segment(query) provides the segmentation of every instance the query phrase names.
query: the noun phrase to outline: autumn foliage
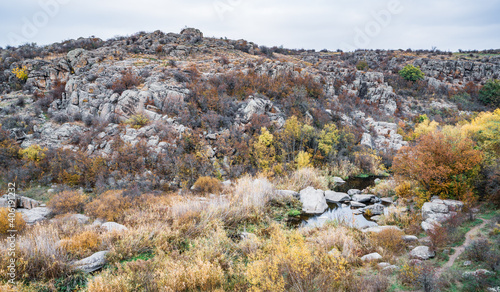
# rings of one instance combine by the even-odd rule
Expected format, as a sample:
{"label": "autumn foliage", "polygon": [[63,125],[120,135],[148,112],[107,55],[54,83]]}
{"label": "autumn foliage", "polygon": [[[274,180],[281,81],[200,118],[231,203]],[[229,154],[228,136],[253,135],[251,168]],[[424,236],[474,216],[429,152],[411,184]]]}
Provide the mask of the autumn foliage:
{"label": "autumn foliage", "polygon": [[416,181],[426,191],[428,195],[437,195],[444,198],[464,199],[464,196],[470,195],[474,179],[477,177],[483,157],[479,150],[474,149],[475,144],[471,139],[457,137],[446,135],[440,132],[432,132],[419,138],[416,145],[412,147],[403,147],[394,159],[393,168],[395,174],[406,179]]}

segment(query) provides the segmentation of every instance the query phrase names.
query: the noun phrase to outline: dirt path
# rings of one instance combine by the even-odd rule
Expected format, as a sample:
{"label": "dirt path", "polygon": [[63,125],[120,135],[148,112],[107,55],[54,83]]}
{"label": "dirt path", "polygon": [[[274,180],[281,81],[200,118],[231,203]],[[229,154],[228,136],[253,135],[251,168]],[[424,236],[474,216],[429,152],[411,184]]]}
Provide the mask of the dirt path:
{"label": "dirt path", "polygon": [[490,220],[479,218],[484,221],[480,225],[476,226],[466,233],[466,238],[464,244],[456,248],[455,247],[455,252],[443,266],[437,270],[436,274],[436,278],[439,278],[443,272],[450,268],[454,263],[457,258],[464,252],[466,247],[472,242],[472,237],[475,233],[486,225]]}

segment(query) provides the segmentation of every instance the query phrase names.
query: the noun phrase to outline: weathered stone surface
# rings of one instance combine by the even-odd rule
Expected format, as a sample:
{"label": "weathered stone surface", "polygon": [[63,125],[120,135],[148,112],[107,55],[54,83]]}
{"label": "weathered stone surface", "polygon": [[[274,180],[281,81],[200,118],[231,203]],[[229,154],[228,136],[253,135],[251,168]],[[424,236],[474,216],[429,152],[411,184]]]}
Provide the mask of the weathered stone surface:
{"label": "weathered stone surface", "polygon": [[307,214],[323,214],[328,207],[324,194],[324,191],[320,190],[317,190],[312,187],[307,188],[300,191],[300,200],[303,205],[302,211]]}
{"label": "weathered stone surface", "polygon": [[366,207],[366,204],[360,203],[355,201],[351,201],[350,203],[351,207],[356,208],[361,208]]}
{"label": "weathered stone surface", "polygon": [[337,185],[342,185],[346,183],[346,181],[339,177],[333,177],[333,182]]}
{"label": "weathered stone surface", "polygon": [[435,254],[433,251],[432,252],[428,246],[417,246],[419,247],[415,247],[409,254],[411,258],[414,258],[422,260],[426,260],[435,256]]}
{"label": "weathered stone surface", "polygon": [[380,254],[376,253],[370,253],[372,254],[368,254],[361,257],[361,259],[363,262],[367,262],[374,261],[382,259],[382,256]]}
{"label": "weathered stone surface", "polygon": [[77,270],[81,270],[87,273],[90,273],[98,270],[102,268],[106,263],[106,255],[109,251],[100,251],[88,257],[78,261],[74,262],[73,265]]}
{"label": "weathered stone surface", "polygon": [[121,224],[114,222],[106,222],[101,225],[101,229],[102,228],[110,232],[116,231],[117,232],[125,231],[129,229],[125,226]]}
{"label": "weathered stone surface", "polygon": [[26,223],[26,224],[30,225],[49,219],[49,218],[52,214],[52,212],[49,208],[45,207],[35,207],[37,208],[29,209],[18,209],[19,212],[21,212]]}
{"label": "weathered stone surface", "polygon": [[352,196],[358,194],[359,194],[362,192],[358,189],[351,189],[347,191],[348,195]]}
{"label": "weathered stone surface", "polygon": [[331,191],[325,191],[325,197],[327,202],[335,203],[342,202],[350,201],[351,198],[350,197],[348,194],[339,192]]}
{"label": "weathered stone surface", "polygon": [[385,207],[381,204],[376,204],[368,206],[362,209],[366,213],[368,212],[372,214],[373,215],[380,215],[384,214],[384,211]]}
{"label": "weathered stone surface", "polygon": [[364,203],[370,203],[376,197],[373,195],[365,195],[357,194],[352,196],[352,200],[357,202]]}
{"label": "weathered stone surface", "polygon": [[402,237],[403,241],[407,242],[408,243],[414,242],[418,241],[418,237],[411,235],[405,235],[403,236]]}

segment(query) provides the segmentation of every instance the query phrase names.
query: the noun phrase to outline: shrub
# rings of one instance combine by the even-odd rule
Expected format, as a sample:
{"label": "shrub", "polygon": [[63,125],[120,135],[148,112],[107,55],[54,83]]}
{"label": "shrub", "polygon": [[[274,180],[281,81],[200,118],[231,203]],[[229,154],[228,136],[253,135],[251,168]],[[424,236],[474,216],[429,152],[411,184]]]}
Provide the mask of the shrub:
{"label": "shrub", "polygon": [[141,128],[149,123],[149,120],[145,115],[141,114],[135,114],[126,121],[125,123],[136,129],[137,129]]}
{"label": "shrub", "polygon": [[8,229],[9,230],[17,230],[17,232],[21,232],[24,228],[26,225],[21,213],[15,212],[14,213],[13,217],[9,216],[10,212],[10,208],[0,208],[0,234],[7,234]]}
{"label": "shrub", "polygon": [[26,66],[22,66],[21,68],[14,68],[12,71],[12,72],[18,79],[22,81],[26,81],[28,78],[28,72]]}
{"label": "shrub", "polygon": [[437,250],[438,248],[442,248],[446,246],[448,243],[450,239],[447,228],[446,227],[442,225],[434,224],[433,228],[427,231],[427,235],[428,234],[431,241],[432,249]]}
{"label": "shrub", "polygon": [[416,81],[421,80],[424,78],[424,74],[423,73],[420,69],[419,67],[416,67],[412,65],[406,65],[403,69],[399,71],[399,75],[405,79],[406,80],[415,82]]}
{"label": "shrub", "polygon": [[23,158],[24,159],[29,161],[38,162],[45,158],[45,153],[47,150],[47,148],[42,148],[38,145],[34,144],[24,149],[19,150],[19,153]]}
{"label": "shrub", "polygon": [[111,88],[113,92],[121,94],[124,91],[132,88],[139,85],[144,80],[138,76],[134,73],[133,73],[131,69],[129,69],[121,72],[122,76],[112,84]]}
{"label": "shrub", "polygon": [[465,256],[466,254],[467,259],[477,262],[483,262],[487,260],[491,249],[491,245],[487,239],[478,239],[473,241],[470,245],[466,247]]}
{"label": "shrub", "polygon": [[499,107],[500,105],[500,80],[496,79],[492,80],[488,80],[486,83],[479,92],[479,97],[480,101],[487,105],[491,105],[495,107]]}
{"label": "shrub", "polygon": [[357,70],[365,71],[365,70],[369,68],[368,63],[366,61],[362,60],[361,60],[357,62],[356,66]]}
{"label": "shrub", "polygon": [[422,272],[422,266],[418,263],[413,261],[408,263],[403,264],[400,270],[399,271],[398,276],[402,283],[408,285],[412,286],[416,286],[418,284],[418,280],[420,276],[421,270]]}
{"label": "shrub", "polygon": [[85,203],[87,200],[87,196],[77,191],[62,191],[62,192],[55,194],[50,200],[47,205],[55,214],[76,213],[81,213],[84,209]]}
{"label": "shrub", "polygon": [[102,218],[109,221],[114,221],[122,217],[125,210],[131,207],[131,203],[129,199],[123,196],[122,195],[123,191],[110,190],[102,194],[91,202],[85,207],[85,212],[91,216],[95,218]]}
{"label": "shrub", "polygon": [[222,187],[221,182],[217,179],[212,177],[208,177],[204,176],[206,177],[201,177],[197,179],[193,186],[195,190],[196,190],[204,194],[213,193],[217,193],[221,191]]}
{"label": "shrub", "polygon": [[270,231],[270,239],[264,243],[262,248],[249,256],[249,263],[246,272],[246,276],[253,290],[262,291],[288,291],[292,290],[299,291],[312,291],[316,289],[320,291],[337,288],[337,291],[341,290],[349,273],[346,260],[341,256],[334,256],[310,246],[306,242],[303,236],[296,230],[287,232],[278,226],[273,224]]}
{"label": "shrub", "polygon": [[474,181],[478,176],[480,165],[482,161],[482,155],[481,151],[474,149],[475,143],[469,139],[455,136],[447,135],[440,132],[434,132],[422,136],[418,140],[416,145],[412,147],[403,147],[395,158],[392,167],[395,174],[408,180],[416,181],[430,195],[435,195],[447,198],[466,200],[470,197]]}
{"label": "shrub", "polygon": [[405,245],[402,237],[404,234],[404,232],[392,228],[390,229],[385,229],[378,233],[374,233],[372,236],[374,243],[378,246],[382,247],[384,250],[396,255],[401,254],[405,249]]}

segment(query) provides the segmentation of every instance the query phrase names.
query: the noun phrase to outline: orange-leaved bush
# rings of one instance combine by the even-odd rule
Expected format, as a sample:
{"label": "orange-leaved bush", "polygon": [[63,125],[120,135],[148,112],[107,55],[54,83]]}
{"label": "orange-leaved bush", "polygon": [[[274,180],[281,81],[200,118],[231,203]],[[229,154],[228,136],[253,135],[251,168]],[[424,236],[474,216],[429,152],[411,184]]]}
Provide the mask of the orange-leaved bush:
{"label": "orange-leaved bush", "polygon": [[87,205],[85,209],[86,213],[93,217],[105,219],[109,221],[113,221],[119,219],[123,214],[125,210],[131,207],[131,199],[122,195],[123,191],[121,190],[112,190],[106,192],[102,194]]}
{"label": "orange-leaved bush", "polygon": [[474,149],[475,143],[469,139],[450,135],[446,135],[440,132],[431,132],[420,137],[415,146],[411,146],[403,147],[395,158],[393,164],[393,170],[396,175],[406,179],[415,181],[427,192],[427,196],[437,195],[444,198],[464,199],[464,196],[469,196],[473,187],[473,183],[478,175],[483,156],[481,151]]}
{"label": "orange-leaved bush", "polygon": [[222,190],[222,186],[221,182],[217,179],[212,177],[205,176],[197,179],[197,180],[194,184],[194,189],[204,194],[213,193],[217,193],[221,191]]}
{"label": "orange-leaved bush", "polygon": [[55,214],[76,213],[80,213],[84,210],[85,203],[87,200],[87,196],[77,191],[64,191],[54,195],[50,200],[47,205]]}

